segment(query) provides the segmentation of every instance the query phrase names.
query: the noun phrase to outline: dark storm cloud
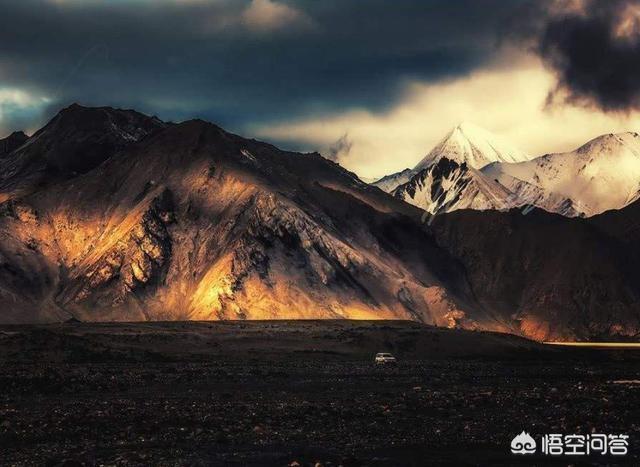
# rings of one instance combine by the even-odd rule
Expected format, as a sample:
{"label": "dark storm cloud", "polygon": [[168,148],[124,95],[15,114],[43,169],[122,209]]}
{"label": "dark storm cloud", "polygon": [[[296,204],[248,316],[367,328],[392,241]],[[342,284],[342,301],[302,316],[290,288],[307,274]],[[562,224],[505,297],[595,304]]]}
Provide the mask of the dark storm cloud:
{"label": "dark storm cloud", "polygon": [[582,104],[593,104],[604,110],[626,111],[640,108],[640,0],[595,0],[579,2],[570,10],[552,12],[546,18],[539,33],[536,49],[545,62],[555,71],[558,78],[558,88],[550,94],[550,101],[564,95],[569,101]]}
{"label": "dark storm cloud", "polygon": [[[89,105],[110,105],[136,108],[171,120],[202,117],[239,130],[249,124],[352,108],[383,109],[392,104],[407,79],[440,80],[463,75],[486,63],[493,54],[498,32],[519,1],[483,0],[400,0],[392,2],[380,0],[304,0],[294,1],[258,0],[257,16],[245,16],[252,2],[237,0],[186,1],[172,0],[89,1],[69,0],[23,0],[19,2],[0,0],[0,89],[21,89],[50,98],[48,112],[74,100]],[[12,116],[5,111],[0,130]]]}

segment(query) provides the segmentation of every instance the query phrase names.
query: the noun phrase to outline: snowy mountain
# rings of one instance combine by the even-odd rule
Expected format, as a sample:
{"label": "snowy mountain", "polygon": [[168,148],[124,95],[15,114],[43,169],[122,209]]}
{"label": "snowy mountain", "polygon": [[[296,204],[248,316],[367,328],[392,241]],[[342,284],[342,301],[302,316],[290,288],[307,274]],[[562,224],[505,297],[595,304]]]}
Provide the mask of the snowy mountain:
{"label": "snowy mountain", "polygon": [[[385,176],[372,184],[387,192],[391,193],[400,186],[410,181],[414,176],[436,164],[443,158],[462,164],[473,169],[479,169],[493,162],[517,162],[530,160],[527,155],[491,133],[470,123],[465,122],[458,125],[454,128],[412,169],[406,169],[396,173]],[[415,186],[424,182],[423,174],[417,177],[423,181],[416,180]],[[490,182],[479,182],[485,184]]]}
{"label": "snowy mountain", "polygon": [[[549,154],[533,159],[503,140],[472,124],[464,123],[454,128],[412,171],[406,170],[380,179],[375,185],[414,205],[431,212],[448,212],[460,209],[496,210],[533,206],[569,217],[587,217],[612,209],[619,209],[640,198],[640,137],[635,133],[608,134],[595,138],[573,152]],[[435,169],[443,158],[449,162]],[[456,168],[452,170],[450,162],[456,162]]]}
{"label": "snowy mountain", "polygon": [[407,182],[396,188],[392,193],[396,197],[419,207],[432,214],[447,212],[459,209],[467,209],[486,210],[491,209],[500,210],[515,207],[511,192],[498,183],[484,176],[477,170],[468,166],[466,162],[461,163],[441,156],[436,163],[418,172]]}
{"label": "snowy mountain", "polygon": [[[443,140],[438,143],[420,163],[412,170],[407,169],[383,178],[374,184],[380,188],[391,193],[396,197],[402,199],[431,213],[451,212],[458,209],[499,210],[508,209],[526,204],[511,190],[491,178],[484,176],[480,169],[492,163],[503,162],[526,161],[530,158],[523,152],[485,130],[469,123],[462,123],[451,130]],[[545,193],[539,193],[535,196],[528,192],[526,200],[546,197]]]}
{"label": "snowy mountain", "polygon": [[472,168],[479,169],[493,162],[520,162],[530,160],[529,156],[522,151],[515,148],[500,138],[481,128],[466,122],[458,125],[419,162],[414,170],[419,171],[436,163],[442,157],[461,163],[465,163]]}
{"label": "snowy mountain", "polygon": [[485,178],[499,184],[511,192],[512,207],[535,206],[550,212],[557,213],[569,217],[584,217],[586,214],[581,206],[571,199],[548,190],[532,183],[526,182],[505,173],[495,177],[495,172],[501,165],[499,162],[485,167],[481,172]]}
{"label": "snowy mountain", "polygon": [[372,185],[376,186],[386,192],[390,193],[395,190],[398,186],[403,184],[409,181],[413,176],[416,172],[412,169],[407,168],[403,170],[383,177],[371,183]]}
{"label": "snowy mountain", "polygon": [[[638,198],[640,191],[640,138],[638,133],[625,133],[604,135],[593,139],[573,152],[550,154],[526,162],[493,164],[484,168],[483,172],[486,176],[496,180],[517,194],[523,192],[517,187],[522,186],[532,187],[546,194],[554,194],[557,200],[564,200],[572,203],[572,210],[590,216],[612,209],[620,209]],[[566,214],[559,209],[540,203],[546,209]]]}

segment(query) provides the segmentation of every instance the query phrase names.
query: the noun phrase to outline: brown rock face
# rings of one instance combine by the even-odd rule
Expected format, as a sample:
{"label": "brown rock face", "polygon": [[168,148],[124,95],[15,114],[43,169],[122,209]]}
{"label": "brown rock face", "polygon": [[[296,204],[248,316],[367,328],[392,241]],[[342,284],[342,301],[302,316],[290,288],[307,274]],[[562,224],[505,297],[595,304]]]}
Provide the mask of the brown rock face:
{"label": "brown rock face", "polygon": [[[30,138],[25,139],[26,135],[14,134],[4,140],[0,140],[0,160],[2,160],[2,170],[0,174],[0,202],[28,194],[80,174],[88,172],[99,165],[107,159],[133,145],[166,126],[167,125],[156,118],[146,116],[131,110],[117,110],[109,108],[87,108],[74,104],[60,111],[49,123]],[[8,150],[3,156],[2,152],[3,146]]]}
{"label": "brown rock face", "polygon": [[[135,131],[127,125],[144,117],[119,111],[73,107],[62,112],[38,134],[51,140],[77,141],[78,147],[65,153],[84,154],[87,142],[93,147],[100,123],[113,130],[113,123],[137,138],[121,137],[124,130],[112,133],[119,143],[101,153],[100,162],[81,172],[66,171],[64,176],[30,185],[22,194],[10,190],[0,221],[0,232],[4,237],[0,267],[0,291],[1,321],[18,322],[65,319],[71,316],[84,320],[235,319],[292,318],[402,318],[446,325],[444,315],[469,303],[462,271],[419,222],[421,211],[359,181],[357,177],[318,155],[283,152],[272,146],[233,135],[200,120],[168,126],[151,120],[152,131]],[[72,162],[50,150],[45,158],[62,167]],[[95,122],[86,130],[76,125],[78,119]]]}
{"label": "brown rock face", "polygon": [[167,229],[172,217],[171,191],[165,190],[158,197],[154,198],[140,220],[121,241],[119,241],[85,272],[75,278],[58,298],[59,302],[65,305],[78,304],[98,309],[102,307],[116,306],[125,303],[130,295],[143,296],[146,288],[152,289],[163,283],[171,256],[172,243]]}
{"label": "brown rock face", "polygon": [[636,218],[637,205],[633,205],[624,210],[588,219],[571,219],[536,210],[524,216],[518,209],[507,213],[465,211],[436,217],[433,225],[440,244],[444,246],[463,263],[474,295],[481,307],[489,311],[495,319],[512,327],[513,331],[539,340],[562,339],[580,339],[636,336],[640,329],[640,282],[634,270],[638,253],[636,242],[621,241],[619,232],[623,230],[608,218],[625,219]]}

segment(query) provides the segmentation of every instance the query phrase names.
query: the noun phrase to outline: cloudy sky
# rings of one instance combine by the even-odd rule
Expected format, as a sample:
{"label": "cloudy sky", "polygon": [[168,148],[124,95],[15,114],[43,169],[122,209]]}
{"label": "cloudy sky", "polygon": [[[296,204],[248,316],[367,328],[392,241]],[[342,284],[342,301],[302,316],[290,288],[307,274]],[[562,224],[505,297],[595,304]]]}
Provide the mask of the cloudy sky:
{"label": "cloudy sky", "polygon": [[0,0],[0,136],[21,128],[31,133],[61,108],[73,102],[134,108],[174,122],[197,117],[212,121],[232,131],[270,141],[292,150],[318,150],[365,177],[375,177],[413,165],[454,125],[467,120],[497,134],[533,154],[570,149],[602,133],[640,129],[640,0],[115,0]]}

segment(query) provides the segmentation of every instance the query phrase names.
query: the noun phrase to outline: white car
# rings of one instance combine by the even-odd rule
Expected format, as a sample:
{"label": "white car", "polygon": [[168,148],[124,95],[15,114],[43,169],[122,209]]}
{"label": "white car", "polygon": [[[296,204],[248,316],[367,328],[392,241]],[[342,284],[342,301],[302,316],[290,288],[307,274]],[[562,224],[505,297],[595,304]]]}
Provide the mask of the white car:
{"label": "white car", "polygon": [[396,359],[392,354],[388,353],[377,353],[375,357],[375,363],[378,364],[393,364],[397,363]]}

